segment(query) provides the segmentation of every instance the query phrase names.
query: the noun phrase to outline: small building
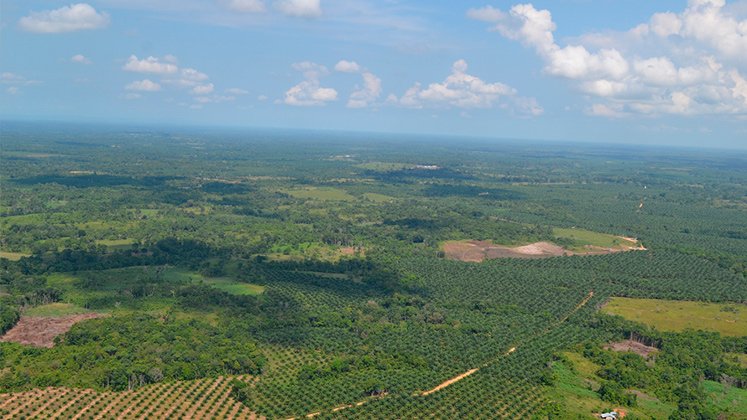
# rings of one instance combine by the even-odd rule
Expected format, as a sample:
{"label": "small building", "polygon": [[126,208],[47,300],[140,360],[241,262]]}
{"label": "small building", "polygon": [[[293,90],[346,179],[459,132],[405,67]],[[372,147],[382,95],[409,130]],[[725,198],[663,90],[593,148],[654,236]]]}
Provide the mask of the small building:
{"label": "small building", "polygon": [[617,420],[619,415],[617,412],[613,411],[612,412],[604,413],[600,415],[600,418],[607,420]]}

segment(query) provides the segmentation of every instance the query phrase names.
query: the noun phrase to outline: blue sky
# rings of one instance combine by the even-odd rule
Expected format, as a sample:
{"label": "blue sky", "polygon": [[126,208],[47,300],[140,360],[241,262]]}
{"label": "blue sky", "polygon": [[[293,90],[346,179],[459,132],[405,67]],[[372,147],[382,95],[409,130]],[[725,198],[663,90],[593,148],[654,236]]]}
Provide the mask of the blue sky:
{"label": "blue sky", "polygon": [[105,0],[76,3],[47,0],[0,0],[0,117],[7,119],[26,119],[300,128],[467,135],[471,136],[690,145],[747,148],[747,0],[638,1],[634,0],[561,0],[536,2],[423,0]]}

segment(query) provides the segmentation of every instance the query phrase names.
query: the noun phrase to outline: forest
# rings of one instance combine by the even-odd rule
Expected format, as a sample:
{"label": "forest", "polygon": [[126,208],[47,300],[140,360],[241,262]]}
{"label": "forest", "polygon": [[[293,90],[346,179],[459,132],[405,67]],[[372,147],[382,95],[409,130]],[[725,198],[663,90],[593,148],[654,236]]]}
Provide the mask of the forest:
{"label": "forest", "polygon": [[[158,417],[172,389],[198,389],[195,401],[212,401],[214,417],[232,418],[247,413],[267,418],[487,418],[584,419],[613,410],[626,411],[626,418],[747,419],[747,325],[729,324],[730,335],[712,327],[747,315],[747,152],[696,149],[317,132],[80,126],[71,124],[6,123],[0,157],[0,416],[11,418],[51,417],[55,413],[111,412],[119,400],[97,405],[90,395],[142,395],[134,418]],[[604,308],[615,298],[633,298],[715,305],[713,320],[680,330],[657,329],[621,303],[614,313]],[[446,251],[445,244],[458,242],[465,247],[488,244],[519,250],[475,262]],[[46,405],[34,392],[52,388],[82,396]],[[537,252],[539,244],[555,251],[552,256]]]}

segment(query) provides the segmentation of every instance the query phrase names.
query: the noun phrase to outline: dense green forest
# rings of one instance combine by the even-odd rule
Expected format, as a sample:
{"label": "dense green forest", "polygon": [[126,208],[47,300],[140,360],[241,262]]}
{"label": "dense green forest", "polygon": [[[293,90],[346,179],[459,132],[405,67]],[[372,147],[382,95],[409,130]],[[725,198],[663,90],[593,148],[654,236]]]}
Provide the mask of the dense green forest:
{"label": "dense green forest", "polygon": [[[4,333],[28,318],[96,314],[96,318],[79,322],[45,348],[0,341],[0,393],[52,386],[123,390],[169,381],[248,374],[257,380],[236,383],[231,394],[254,412],[269,418],[297,417],[316,412],[323,418],[538,418],[587,418],[618,406],[630,410],[626,418],[747,418],[747,334],[726,337],[710,331],[665,332],[598,311],[613,296],[716,302],[729,311],[747,311],[747,154],[741,152],[604,145],[539,143],[312,132],[154,129],[5,123],[0,158],[0,332]],[[443,251],[444,241],[471,240],[514,246],[546,241],[566,247],[586,246],[556,235],[561,227],[636,239],[646,250],[541,258],[499,258],[477,263],[448,259]],[[566,354],[591,369],[581,391],[593,407],[582,413],[570,406],[562,388],[584,373]],[[631,339],[655,350],[654,357],[610,350],[608,343]],[[473,368],[475,372],[433,393],[424,392]],[[732,404],[720,404],[715,387],[729,387]]]}

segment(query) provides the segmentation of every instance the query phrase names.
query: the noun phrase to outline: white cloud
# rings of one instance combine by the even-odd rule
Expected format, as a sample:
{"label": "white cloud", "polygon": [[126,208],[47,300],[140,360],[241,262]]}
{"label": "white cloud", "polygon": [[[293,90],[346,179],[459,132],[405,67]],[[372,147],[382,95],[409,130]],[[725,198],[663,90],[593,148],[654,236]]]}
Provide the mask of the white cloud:
{"label": "white cloud", "polygon": [[491,6],[485,6],[485,7],[474,9],[474,8],[467,10],[467,16],[472,19],[490,22],[498,21],[505,18],[505,15],[502,11]]}
{"label": "white cloud", "polygon": [[22,17],[19,21],[19,26],[26,31],[38,33],[60,33],[103,28],[109,25],[110,19],[107,13],[99,13],[91,5],[84,3],[78,3],[52,10],[47,10],[39,12],[31,12],[28,16]]}
{"label": "white cloud", "polygon": [[740,93],[744,88],[739,82],[747,70],[747,19],[740,20],[725,7],[725,0],[691,0],[681,13],[666,12],[653,14],[648,21],[637,25],[627,32],[612,32],[583,34],[562,46],[553,38],[556,27],[549,10],[537,10],[532,4],[516,4],[506,12],[490,7],[468,10],[467,15],[472,19],[491,22],[494,30],[535,50],[545,63],[544,73],[571,80],[581,92],[607,102],[592,104],[586,112],[591,115],[617,117],[629,114],[722,114],[747,115],[747,104]]}
{"label": "white cloud", "polygon": [[10,72],[4,72],[0,74],[0,83],[4,85],[10,85],[6,89],[7,94],[15,95],[21,92],[20,86],[29,86],[41,84],[43,82],[36,80],[30,80],[20,75]]}
{"label": "white cloud", "polygon": [[182,79],[194,82],[199,82],[207,80],[209,78],[207,74],[201,72],[191,68],[183,68],[181,72]]}
{"label": "white cloud", "polygon": [[125,86],[126,90],[134,91],[153,92],[162,90],[159,84],[148,79],[145,79],[140,81],[135,81]]}
{"label": "white cloud", "polygon": [[264,12],[266,8],[263,0],[222,0],[218,2],[228,9],[232,11],[244,13],[257,13]]}
{"label": "white cloud", "polygon": [[358,87],[355,91],[351,93],[350,97],[347,103],[347,107],[352,108],[362,108],[366,107],[375,101],[380,97],[382,89],[381,84],[381,79],[369,72],[362,73],[363,83],[363,87]]}
{"label": "white cloud", "polygon": [[329,102],[337,100],[338,92],[332,88],[321,87],[319,78],[329,73],[326,67],[312,62],[304,61],[306,62],[294,63],[292,68],[303,73],[305,80],[292,87],[285,92],[284,104],[295,106],[316,106],[323,105]]}
{"label": "white cloud", "polygon": [[131,55],[123,67],[125,71],[144,73],[165,74],[172,74],[178,72],[178,66],[174,64],[169,58],[164,58],[163,62],[158,58],[150,56],[141,60],[135,55]]}
{"label": "white cloud", "polygon": [[452,73],[441,83],[431,83],[425,89],[418,83],[409,88],[401,98],[397,101],[400,105],[419,108],[427,105],[434,106],[452,106],[462,108],[490,108],[502,97],[516,94],[516,90],[502,83],[487,83],[477,77],[467,74],[467,63],[463,60],[457,60],[452,67]]}
{"label": "white cloud", "polygon": [[313,17],[317,17],[322,15],[322,11],[320,3],[320,0],[276,0],[274,4],[276,9],[286,15],[296,17],[304,17],[308,18]]}
{"label": "white cloud", "polygon": [[193,94],[198,95],[206,95],[212,93],[214,90],[214,85],[211,83],[207,83],[207,84],[195,86],[191,91]]}
{"label": "white cloud", "polygon": [[363,86],[356,86],[349,98],[346,106],[349,108],[363,108],[369,106],[380,97],[382,90],[382,86],[381,79],[369,71],[366,70],[355,61],[339,60],[334,67],[336,71],[344,73],[360,73],[362,78]]}
{"label": "white cloud", "polygon": [[70,60],[75,63],[86,64],[90,64],[92,63],[90,59],[81,54],[77,54],[73,56],[72,56]]}
{"label": "white cloud", "polygon": [[341,60],[335,65],[334,69],[339,72],[350,73],[358,73],[362,68],[354,61]]}

